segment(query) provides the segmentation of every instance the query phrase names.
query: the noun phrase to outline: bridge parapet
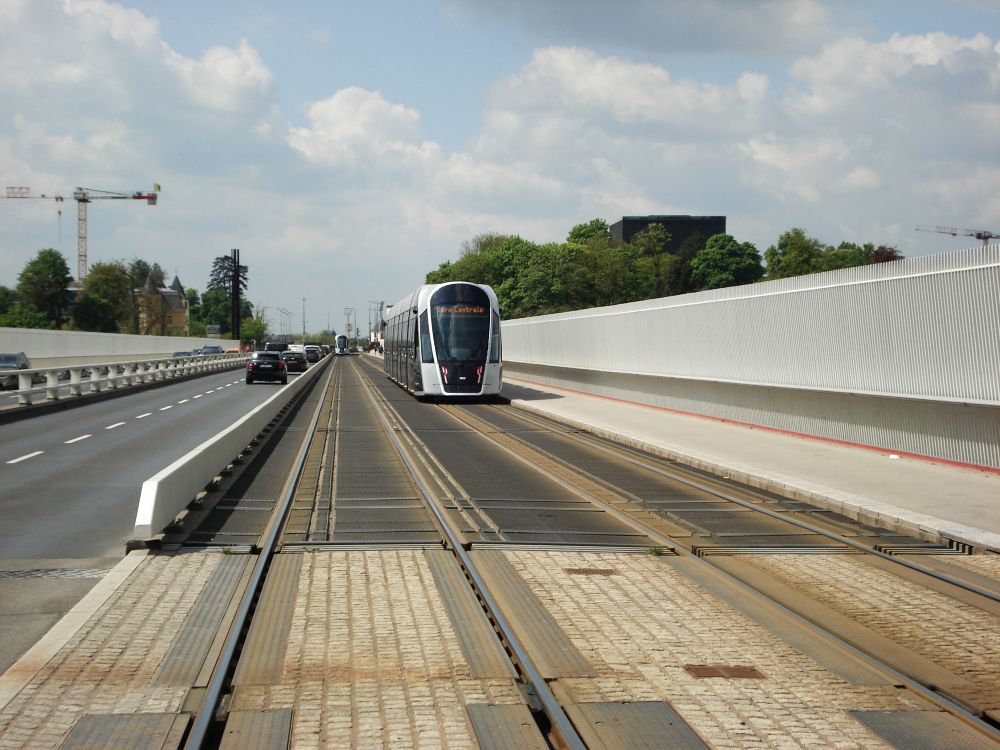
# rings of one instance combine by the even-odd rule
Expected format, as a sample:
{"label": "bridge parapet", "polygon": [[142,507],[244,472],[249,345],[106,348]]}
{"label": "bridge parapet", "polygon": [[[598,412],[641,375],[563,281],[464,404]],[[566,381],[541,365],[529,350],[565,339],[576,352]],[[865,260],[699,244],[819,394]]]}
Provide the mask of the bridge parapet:
{"label": "bridge parapet", "polygon": [[989,468],[1000,468],[1000,244],[957,252],[627,304],[507,321],[503,325],[505,369],[543,382],[707,416]]}

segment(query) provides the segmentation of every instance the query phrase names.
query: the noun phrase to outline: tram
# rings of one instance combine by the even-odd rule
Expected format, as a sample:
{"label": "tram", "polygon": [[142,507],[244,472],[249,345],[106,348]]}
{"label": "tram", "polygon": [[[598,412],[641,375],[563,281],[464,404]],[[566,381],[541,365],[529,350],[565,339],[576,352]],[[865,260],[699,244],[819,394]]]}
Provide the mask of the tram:
{"label": "tram", "polygon": [[334,353],[340,355],[349,353],[348,338],[345,334],[341,334],[336,336],[334,349]]}
{"label": "tram", "polygon": [[480,397],[498,394],[501,388],[502,372],[499,306],[495,292],[490,286],[458,281],[423,286],[407,295],[388,310],[385,321],[384,368],[388,377],[415,396],[442,399]]}

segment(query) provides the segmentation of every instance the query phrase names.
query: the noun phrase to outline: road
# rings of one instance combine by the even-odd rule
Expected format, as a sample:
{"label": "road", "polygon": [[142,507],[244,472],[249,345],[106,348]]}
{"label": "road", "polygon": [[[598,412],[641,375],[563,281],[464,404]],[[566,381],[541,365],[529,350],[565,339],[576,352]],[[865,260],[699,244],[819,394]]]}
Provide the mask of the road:
{"label": "road", "polygon": [[125,553],[124,545],[131,537],[141,483],[274,394],[279,384],[244,384],[242,370],[230,370],[155,388],[137,389],[127,395],[13,422],[0,427],[0,628],[0,673],[4,670],[76,603]]}

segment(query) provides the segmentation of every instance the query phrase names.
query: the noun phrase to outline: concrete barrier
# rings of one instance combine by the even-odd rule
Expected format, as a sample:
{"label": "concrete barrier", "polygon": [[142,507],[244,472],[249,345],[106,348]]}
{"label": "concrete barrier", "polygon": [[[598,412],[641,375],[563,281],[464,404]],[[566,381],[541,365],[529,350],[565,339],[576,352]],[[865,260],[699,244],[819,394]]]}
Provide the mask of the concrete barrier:
{"label": "concrete barrier", "polygon": [[273,396],[227,428],[203,443],[143,483],[134,526],[133,540],[150,540],[174,520],[215,475],[244,450],[290,401],[327,368],[319,365],[332,361],[329,356],[276,392]]}

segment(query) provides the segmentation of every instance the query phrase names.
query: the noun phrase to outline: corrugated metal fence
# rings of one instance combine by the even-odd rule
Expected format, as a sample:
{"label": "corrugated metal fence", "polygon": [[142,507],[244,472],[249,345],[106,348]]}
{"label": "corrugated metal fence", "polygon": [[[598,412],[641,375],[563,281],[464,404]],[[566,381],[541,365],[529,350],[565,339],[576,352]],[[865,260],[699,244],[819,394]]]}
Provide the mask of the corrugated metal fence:
{"label": "corrugated metal fence", "polygon": [[550,382],[680,410],[977,465],[1000,468],[1000,244],[968,250],[706,292],[505,322],[503,326],[505,369]]}

